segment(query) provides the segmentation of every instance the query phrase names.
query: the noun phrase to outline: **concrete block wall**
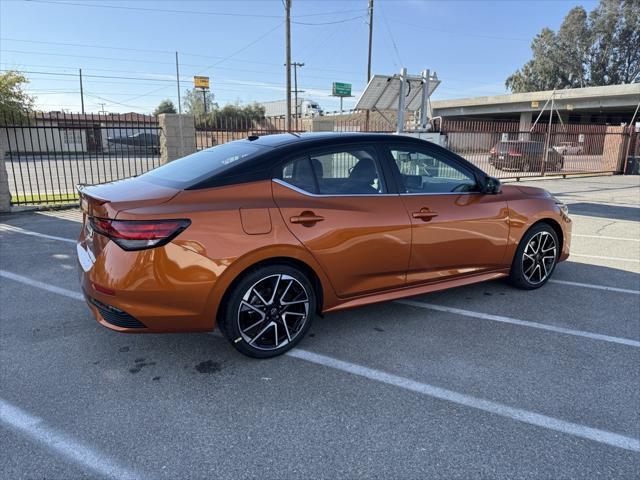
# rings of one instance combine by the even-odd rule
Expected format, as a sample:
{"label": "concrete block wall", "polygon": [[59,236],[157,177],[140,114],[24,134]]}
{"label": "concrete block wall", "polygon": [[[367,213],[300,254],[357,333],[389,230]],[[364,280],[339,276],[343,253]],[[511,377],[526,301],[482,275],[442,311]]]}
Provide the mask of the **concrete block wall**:
{"label": "concrete block wall", "polygon": [[162,114],[158,116],[160,131],[160,147],[161,163],[163,164],[190,154],[197,151],[196,144],[196,137],[194,116],[185,114]]}

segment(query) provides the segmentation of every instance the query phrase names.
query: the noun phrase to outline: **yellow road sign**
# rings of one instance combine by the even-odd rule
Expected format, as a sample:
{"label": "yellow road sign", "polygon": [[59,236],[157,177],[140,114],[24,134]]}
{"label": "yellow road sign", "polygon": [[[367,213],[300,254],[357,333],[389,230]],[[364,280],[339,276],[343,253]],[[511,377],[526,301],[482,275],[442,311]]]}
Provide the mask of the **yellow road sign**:
{"label": "yellow road sign", "polygon": [[209,77],[203,76],[195,76],[193,77],[194,81],[194,86],[197,88],[209,89]]}

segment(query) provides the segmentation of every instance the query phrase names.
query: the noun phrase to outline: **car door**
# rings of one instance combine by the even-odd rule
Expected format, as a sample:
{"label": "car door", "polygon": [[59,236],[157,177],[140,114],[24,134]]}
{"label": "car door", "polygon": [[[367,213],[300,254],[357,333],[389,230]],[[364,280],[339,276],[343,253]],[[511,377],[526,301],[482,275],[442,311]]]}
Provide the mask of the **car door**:
{"label": "car door", "polygon": [[411,219],[413,232],[412,245],[407,280],[407,284],[435,281],[492,270],[504,267],[504,257],[508,239],[509,222],[507,205],[500,194],[482,194],[475,171],[458,160],[456,156],[439,147],[400,143],[387,145],[387,159],[394,169],[402,200]]}
{"label": "car door", "polygon": [[289,159],[276,169],[273,185],[274,198],[289,229],[317,260],[329,278],[338,296],[349,297],[404,285],[411,248],[411,224],[403,203],[398,194],[390,191],[375,148],[368,146],[347,146],[315,151]]}

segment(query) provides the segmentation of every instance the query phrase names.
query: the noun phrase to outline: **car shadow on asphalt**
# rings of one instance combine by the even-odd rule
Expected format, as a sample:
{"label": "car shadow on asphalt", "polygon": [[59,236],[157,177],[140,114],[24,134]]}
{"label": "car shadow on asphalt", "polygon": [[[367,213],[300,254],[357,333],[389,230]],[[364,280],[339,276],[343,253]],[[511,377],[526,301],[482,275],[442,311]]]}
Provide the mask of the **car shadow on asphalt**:
{"label": "car shadow on asphalt", "polygon": [[632,207],[608,205],[596,203],[582,202],[568,203],[570,214],[604,218],[606,219],[617,220],[640,221],[640,208]]}

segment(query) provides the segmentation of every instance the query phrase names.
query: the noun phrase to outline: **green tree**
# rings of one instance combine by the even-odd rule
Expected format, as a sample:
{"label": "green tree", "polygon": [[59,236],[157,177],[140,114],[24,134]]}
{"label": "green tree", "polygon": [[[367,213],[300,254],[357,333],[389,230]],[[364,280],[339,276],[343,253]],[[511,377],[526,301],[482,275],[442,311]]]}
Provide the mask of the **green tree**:
{"label": "green tree", "polygon": [[204,91],[192,89],[185,92],[183,103],[184,107],[186,113],[194,115],[196,122],[196,126],[202,126],[209,119],[205,117],[204,110],[204,100],[206,97],[207,117],[209,117],[211,112],[219,107],[214,101],[213,94],[207,90]]}
{"label": "green tree", "polygon": [[265,110],[263,106],[256,103],[243,106],[238,103],[234,104],[228,104],[220,109],[217,109],[212,112],[211,117],[214,125],[222,126],[232,124],[230,125],[239,126],[237,125],[248,127],[254,122],[258,121],[264,117]]}
{"label": "green tree", "polygon": [[[183,104],[186,112],[195,116],[196,126],[200,128],[235,129],[242,129],[249,128],[256,122],[264,117],[265,110],[263,106],[255,103],[242,106],[238,102],[221,107],[214,101],[214,97],[209,91],[205,91],[205,95],[201,90],[192,89],[185,92]],[[204,113],[204,98],[206,98],[207,106],[207,114]]]}
{"label": "green tree", "polygon": [[176,109],[173,103],[170,99],[166,99],[162,101],[161,101],[154,111],[154,115],[165,114],[173,114],[177,113]]}
{"label": "green tree", "polygon": [[508,89],[514,92],[523,92],[561,88],[572,88],[637,82],[640,72],[640,0],[601,0],[598,6],[589,14],[581,7],[575,7],[566,16],[557,33],[546,27],[532,41],[532,59],[508,78],[505,83]]}
{"label": "green tree", "polygon": [[28,79],[22,74],[16,71],[8,71],[0,74],[0,122],[11,117],[22,117],[22,115],[33,108],[34,103],[34,99],[23,90],[25,84],[29,83]]}

